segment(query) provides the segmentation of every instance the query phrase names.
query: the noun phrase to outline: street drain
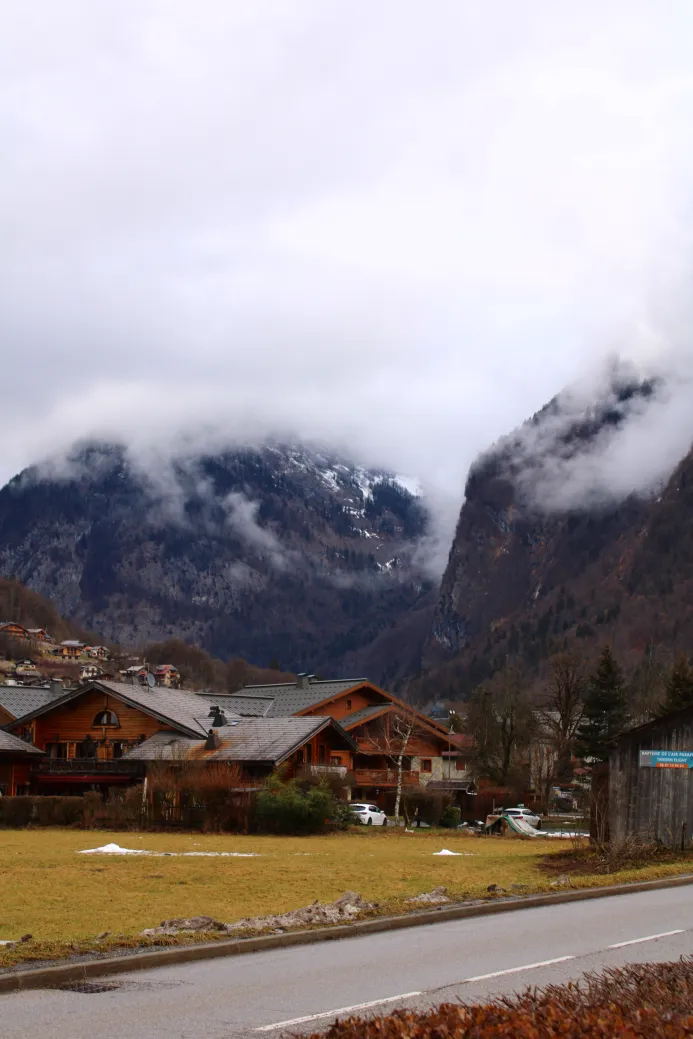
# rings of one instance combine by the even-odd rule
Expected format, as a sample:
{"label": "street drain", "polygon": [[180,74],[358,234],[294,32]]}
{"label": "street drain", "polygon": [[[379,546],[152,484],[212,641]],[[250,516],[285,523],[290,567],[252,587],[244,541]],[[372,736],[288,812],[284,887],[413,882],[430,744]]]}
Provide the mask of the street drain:
{"label": "street drain", "polygon": [[116,990],[122,986],[117,982],[93,982],[85,981],[83,982],[71,982],[63,984],[57,987],[61,990],[89,994],[106,992]]}

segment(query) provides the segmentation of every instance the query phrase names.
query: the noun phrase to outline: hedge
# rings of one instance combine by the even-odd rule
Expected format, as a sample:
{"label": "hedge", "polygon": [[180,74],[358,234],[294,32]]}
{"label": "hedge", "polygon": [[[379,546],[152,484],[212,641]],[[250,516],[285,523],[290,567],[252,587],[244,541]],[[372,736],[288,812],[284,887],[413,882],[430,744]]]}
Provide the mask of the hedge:
{"label": "hedge", "polygon": [[693,957],[672,963],[636,964],[588,975],[578,984],[550,987],[544,990],[529,989],[522,995],[502,998],[485,1005],[444,1004],[428,1011],[400,1010],[384,1017],[348,1018],[337,1022],[325,1033],[316,1033],[308,1039],[494,1039],[501,1036],[516,1039],[681,1039],[693,1035]]}

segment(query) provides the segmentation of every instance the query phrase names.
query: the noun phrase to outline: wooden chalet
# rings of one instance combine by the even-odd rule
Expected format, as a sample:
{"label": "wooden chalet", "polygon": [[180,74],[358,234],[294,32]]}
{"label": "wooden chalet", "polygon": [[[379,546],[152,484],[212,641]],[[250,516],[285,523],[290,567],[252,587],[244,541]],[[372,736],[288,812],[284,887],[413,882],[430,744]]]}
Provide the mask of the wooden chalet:
{"label": "wooden chalet", "polygon": [[444,726],[366,679],[319,680],[309,675],[299,675],[296,682],[247,686],[233,695],[215,698],[224,708],[246,717],[328,716],[336,720],[355,742],[356,751],[337,751],[328,758],[326,751],[316,758],[306,756],[301,764],[313,772],[347,769],[352,777],[351,800],[373,801],[388,810],[393,808],[398,778],[397,761],[404,742],[403,783],[406,788],[427,786],[430,782],[439,793],[452,793],[464,809],[473,807],[464,805],[464,795],[473,796],[475,789],[467,770],[467,754],[462,742]]}
{"label": "wooden chalet", "polygon": [[31,770],[35,763],[44,757],[40,750],[6,731],[0,730],[0,794],[4,796],[15,796],[29,791]]}
{"label": "wooden chalet", "polygon": [[102,679],[87,682],[75,689],[46,701],[35,703],[22,714],[15,713],[4,728],[40,754],[28,767],[28,792],[50,794],[77,794],[96,788],[106,794],[109,788],[141,781],[145,776],[148,762],[188,755],[202,763],[213,760],[239,763],[248,777],[264,776],[279,764],[286,765],[290,773],[305,760],[333,760],[337,755],[351,754],[357,749],[354,740],[330,717],[266,719],[258,717],[250,719],[233,714],[191,692],[141,683],[135,676],[130,683]]}
{"label": "wooden chalet", "polygon": [[29,630],[23,626],[13,621],[0,622],[0,634],[27,641],[31,641],[31,638]]}

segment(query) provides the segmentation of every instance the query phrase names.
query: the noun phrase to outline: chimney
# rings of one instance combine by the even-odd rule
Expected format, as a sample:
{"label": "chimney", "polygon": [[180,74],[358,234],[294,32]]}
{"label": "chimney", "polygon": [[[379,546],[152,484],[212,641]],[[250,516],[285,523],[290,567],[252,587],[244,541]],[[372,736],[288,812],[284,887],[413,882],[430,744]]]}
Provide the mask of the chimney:
{"label": "chimney", "polygon": [[306,673],[299,673],[297,676],[297,680],[296,684],[297,688],[301,689],[305,689],[309,688],[311,679],[315,677]]}
{"label": "chimney", "polygon": [[227,718],[221,710],[219,706],[211,706],[208,716],[211,720],[211,725],[216,728],[222,727],[228,724]]}
{"label": "chimney", "polygon": [[221,740],[214,730],[210,728],[204,746],[205,750],[209,751],[218,749],[221,745]]}
{"label": "chimney", "polygon": [[61,695],[64,691],[64,687],[61,681],[57,679],[50,679],[50,693],[56,696]]}

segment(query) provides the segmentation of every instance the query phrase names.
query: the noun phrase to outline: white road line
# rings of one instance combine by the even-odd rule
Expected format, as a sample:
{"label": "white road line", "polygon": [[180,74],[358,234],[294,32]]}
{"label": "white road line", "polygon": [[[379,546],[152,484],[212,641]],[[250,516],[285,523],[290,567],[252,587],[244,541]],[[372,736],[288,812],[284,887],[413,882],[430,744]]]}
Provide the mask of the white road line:
{"label": "white road line", "polygon": [[609,949],[616,949],[649,941],[678,934],[683,933],[683,929],[679,929],[670,931],[639,938],[614,944],[608,946]]}
{"label": "white road line", "polygon": [[575,959],[575,956],[570,955],[552,959],[533,963],[489,973],[464,979],[462,983],[468,983],[482,981],[506,975],[547,966]]}
{"label": "white road line", "polygon": [[350,1006],[315,1014],[303,1016],[297,1018],[255,1028],[255,1032],[266,1032],[325,1018],[341,1015],[355,1011],[363,1010],[409,998],[420,996],[422,992],[416,991]]}

